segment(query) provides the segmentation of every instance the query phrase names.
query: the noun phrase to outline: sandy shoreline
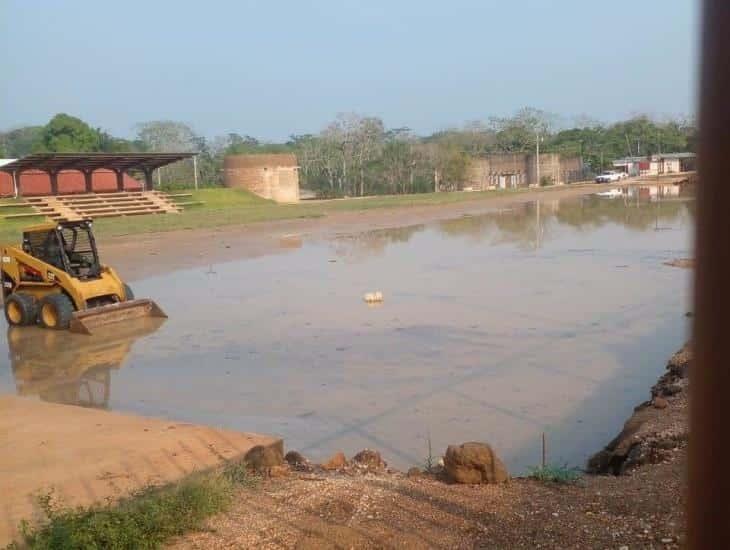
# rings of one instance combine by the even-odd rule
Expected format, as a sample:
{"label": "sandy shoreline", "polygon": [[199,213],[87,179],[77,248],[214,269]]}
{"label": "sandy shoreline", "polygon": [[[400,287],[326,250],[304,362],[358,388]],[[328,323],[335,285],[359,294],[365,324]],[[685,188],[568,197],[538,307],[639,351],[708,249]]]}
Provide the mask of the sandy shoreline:
{"label": "sandy shoreline", "polygon": [[87,505],[122,496],[151,484],[160,484],[179,480],[192,473],[220,465],[223,461],[242,459],[255,445],[281,447],[281,439],[265,435],[237,432],[192,424],[43,402],[33,399],[0,395],[0,493],[3,497],[0,509],[0,546],[7,544],[22,519],[32,519],[36,514],[34,496],[50,490],[67,506]]}

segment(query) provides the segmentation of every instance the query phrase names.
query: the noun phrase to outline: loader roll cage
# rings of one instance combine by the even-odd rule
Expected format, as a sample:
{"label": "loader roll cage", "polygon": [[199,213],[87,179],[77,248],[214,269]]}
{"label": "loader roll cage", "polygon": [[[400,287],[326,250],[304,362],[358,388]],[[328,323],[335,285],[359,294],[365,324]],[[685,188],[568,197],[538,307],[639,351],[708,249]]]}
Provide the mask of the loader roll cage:
{"label": "loader roll cage", "polygon": [[91,221],[60,222],[55,229],[25,233],[23,237],[23,249],[33,256],[62,270],[76,278],[83,280],[98,278],[101,270],[95,239],[91,230]]}

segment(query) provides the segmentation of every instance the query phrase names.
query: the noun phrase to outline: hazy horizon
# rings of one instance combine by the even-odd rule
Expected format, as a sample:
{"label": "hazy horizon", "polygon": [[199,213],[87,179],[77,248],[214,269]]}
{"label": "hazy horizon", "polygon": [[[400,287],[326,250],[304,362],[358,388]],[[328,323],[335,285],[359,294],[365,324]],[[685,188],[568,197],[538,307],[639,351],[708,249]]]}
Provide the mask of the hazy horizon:
{"label": "hazy horizon", "polygon": [[388,127],[409,127],[421,135],[492,116],[506,116],[527,105],[567,118],[583,115],[608,123],[642,113],[654,116],[692,116],[695,111],[698,10],[697,2],[686,0],[632,2],[616,0],[611,8],[570,0],[551,6],[537,0],[498,2],[456,0],[447,6],[435,1],[367,2],[323,0],[307,3],[212,2],[193,6],[167,0],[153,3],[130,0],[122,8],[85,0],[31,7],[21,0],[4,0],[0,5],[0,44],[6,55],[0,129],[45,123],[57,112],[66,112],[119,136],[131,137],[138,122],[165,119],[183,121],[207,137],[235,132],[270,141],[285,140],[290,134],[317,133],[341,111],[381,117]]}

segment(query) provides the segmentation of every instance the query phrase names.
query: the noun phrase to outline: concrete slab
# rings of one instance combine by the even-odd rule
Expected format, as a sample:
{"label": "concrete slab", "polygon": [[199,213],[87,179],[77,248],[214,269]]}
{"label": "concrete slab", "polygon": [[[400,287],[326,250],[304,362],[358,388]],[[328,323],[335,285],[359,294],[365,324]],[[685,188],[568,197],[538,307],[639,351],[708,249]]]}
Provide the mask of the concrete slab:
{"label": "concrete slab", "polygon": [[87,505],[110,498],[114,499],[147,485],[175,481],[193,472],[217,466],[225,460],[242,458],[254,445],[283,447],[281,439],[263,435],[222,430],[196,425],[43,402],[14,396],[0,396],[0,528],[0,547],[5,547],[17,534],[17,526],[22,519],[38,519],[34,496],[51,488],[68,506]]}

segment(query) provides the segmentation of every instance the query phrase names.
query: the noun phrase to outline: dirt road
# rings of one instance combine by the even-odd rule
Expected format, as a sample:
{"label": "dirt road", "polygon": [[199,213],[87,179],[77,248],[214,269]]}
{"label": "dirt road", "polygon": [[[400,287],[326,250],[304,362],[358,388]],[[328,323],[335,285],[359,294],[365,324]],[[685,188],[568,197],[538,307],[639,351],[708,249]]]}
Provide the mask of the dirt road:
{"label": "dirt road", "polygon": [[124,278],[131,281],[175,270],[207,265],[231,260],[284,252],[301,244],[301,237],[319,238],[340,233],[350,234],[370,230],[414,225],[471,215],[476,215],[536,200],[553,200],[574,198],[594,193],[603,187],[589,184],[576,187],[564,187],[523,192],[512,196],[503,196],[443,205],[385,208],[347,212],[338,212],[319,218],[285,220],[224,227],[207,230],[188,230],[139,235],[113,237],[99,242],[104,261],[118,269]]}

